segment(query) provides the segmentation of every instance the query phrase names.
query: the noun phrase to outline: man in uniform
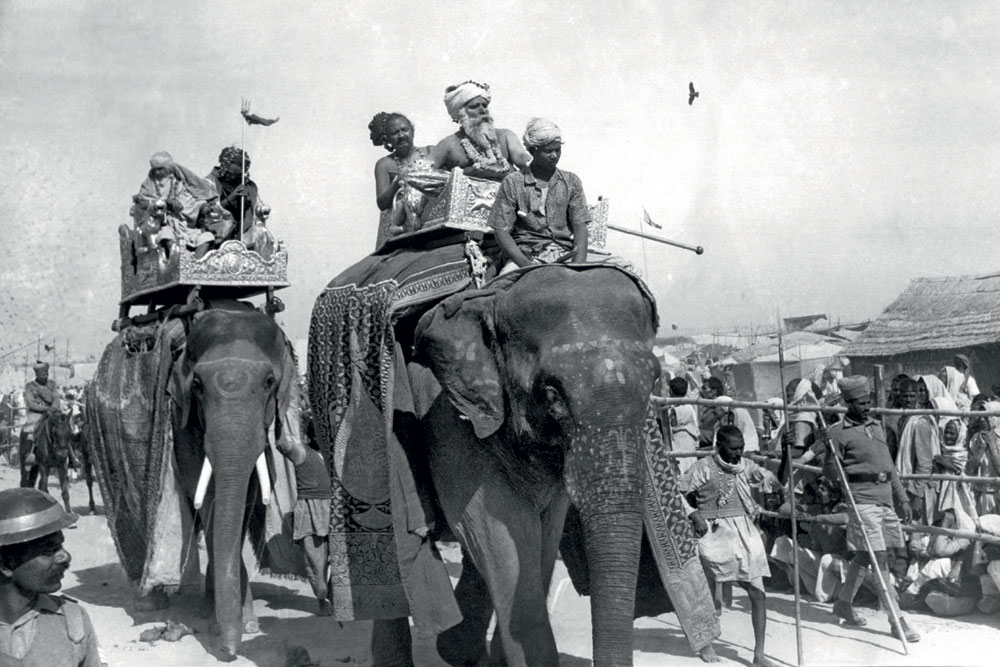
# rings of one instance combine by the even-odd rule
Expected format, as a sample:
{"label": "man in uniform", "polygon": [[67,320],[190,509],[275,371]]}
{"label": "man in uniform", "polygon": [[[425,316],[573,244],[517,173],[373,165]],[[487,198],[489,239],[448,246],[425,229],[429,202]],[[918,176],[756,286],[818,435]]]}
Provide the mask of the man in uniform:
{"label": "man in uniform", "polygon": [[[854,554],[849,567],[846,581],[833,607],[833,612],[851,625],[864,625],[868,622],[853,609],[853,600],[864,579],[871,560],[863,537],[867,535],[875,557],[875,565],[880,569],[887,589],[882,606],[895,609],[908,642],[919,642],[920,635],[909,627],[899,610],[896,591],[890,584],[887,549],[904,547],[903,533],[893,502],[900,508],[904,522],[912,521],[912,509],[886,445],[886,436],[882,425],[870,416],[871,396],[867,378],[863,376],[848,376],[839,381],[842,398],[847,403],[848,411],[843,421],[831,427],[829,431],[830,446],[838,453],[861,520],[860,525],[853,512],[848,512],[847,546]],[[824,475],[832,481],[840,482],[834,456],[826,456]]]}
{"label": "man in uniform", "polygon": [[433,150],[434,167],[449,170],[459,166],[470,176],[500,181],[509,173],[528,164],[531,158],[512,130],[494,127],[489,111],[491,96],[489,85],[472,81],[465,82],[446,88],[444,102],[453,121],[461,125],[459,130],[441,140]]}
{"label": "man in uniform", "polygon": [[48,377],[49,365],[39,360],[34,366],[35,380],[26,384],[24,392],[24,398],[26,406],[26,422],[22,430],[22,437],[30,442],[30,447],[26,452],[24,464],[29,465],[34,463],[34,448],[36,432],[43,416],[51,410],[58,410],[61,406],[59,391],[54,381]]}
{"label": "man in uniform", "polygon": [[65,512],[55,498],[35,489],[19,488],[0,491],[0,666],[17,665],[24,667],[101,667],[97,638],[87,613],[78,603],[66,597],[53,595],[62,585],[62,579],[72,559],[64,547],[62,530],[79,520],[77,515]]}

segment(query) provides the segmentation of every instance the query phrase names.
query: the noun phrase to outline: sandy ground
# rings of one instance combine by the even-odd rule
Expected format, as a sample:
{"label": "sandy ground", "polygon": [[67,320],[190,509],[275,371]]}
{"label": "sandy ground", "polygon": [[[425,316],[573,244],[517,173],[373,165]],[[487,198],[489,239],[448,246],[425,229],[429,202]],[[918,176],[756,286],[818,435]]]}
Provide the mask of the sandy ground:
{"label": "sandy ground", "polygon": [[[88,516],[86,487],[82,480],[72,483],[71,504],[81,517],[77,528],[66,531],[66,544],[74,558],[62,592],[81,601],[93,620],[105,658],[112,667],[159,667],[220,665],[206,621],[197,615],[200,599],[196,594],[172,596],[172,607],[160,612],[136,612],[133,607],[133,590],[122,570],[102,512],[99,491],[95,488],[99,514]],[[838,624],[828,604],[802,603],[804,665],[995,665],[1000,658],[1000,616],[969,615],[958,619],[943,619],[922,613],[909,614],[913,625],[922,633],[922,640],[904,657],[900,643],[890,638],[888,621],[874,609],[861,609],[870,622],[867,628],[849,628]],[[245,636],[240,657],[230,665],[283,667],[288,646],[301,645],[324,667],[371,664],[369,647],[370,623],[360,622],[342,624],[312,615],[316,604],[306,583],[255,576],[252,583],[261,632]],[[591,664],[590,612],[588,599],[577,596],[571,585],[558,586],[566,572],[559,563],[554,584],[560,590],[553,603],[552,623],[561,655],[561,665],[577,667]],[[702,665],[691,653],[674,615],[670,614],[635,622],[634,659],[636,666]],[[725,664],[751,664],[753,641],[747,597],[737,589],[733,606],[722,615],[722,636],[715,648]],[[797,664],[793,600],[790,594],[775,593],[768,596],[768,654],[787,664]],[[141,631],[161,625],[169,619],[186,623],[198,632],[173,643],[162,641],[151,644],[138,641]],[[416,665],[441,666],[430,639],[415,641]],[[441,550],[454,577],[458,575],[460,558],[456,547]],[[0,489],[17,485],[17,471],[4,466],[0,468]]]}

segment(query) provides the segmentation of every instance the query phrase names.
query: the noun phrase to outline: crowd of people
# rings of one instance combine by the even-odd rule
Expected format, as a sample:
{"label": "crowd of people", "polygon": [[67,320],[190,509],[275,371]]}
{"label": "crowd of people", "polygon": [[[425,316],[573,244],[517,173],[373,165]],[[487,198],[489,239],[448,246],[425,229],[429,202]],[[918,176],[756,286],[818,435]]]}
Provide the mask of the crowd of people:
{"label": "crowd of people", "polygon": [[[849,625],[865,625],[866,619],[855,610],[855,600],[866,598],[900,617],[900,628],[910,642],[920,639],[903,612],[919,610],[942,616],[1000,612],[1000,546],[989,541],[1000,536],[1000,484],[936,478],[930,475],[997,478],[1000,471],[1000,416],[964,417],[942,413],[963,411],[1000,411],[1000,396],[980,393],[967,357],[960,355],[934,375],[899,375],[892,380],[886,403],[889,408],[937,410],[940,414],[874,414],[872,386],[865,376],[836,377],[828,368],[821,385],[798,377],[787,383],[783,397],[774,397],[758,415],[730,404],[733,387],[719,377],[703,377],[690,371],[665,380],[669,397],[712,399],[713,405],[680,404],[667,407],[661,425],[669,449],[695,455],[676,459],[688,499],[704,565],[711,579],[751,585],[751,604],[768,588],[789,588],[793,583],[793,564],[797,559],[801,591],[818,602],[833,602],[832,612]],[[753,519],[761,508],[773,510],[755,523],[752,533],[723,526],[723,501],[705,494],[703,486],[733,470],[735,461],[725,455],[736,443],[758,463],[737,473],[741,504],[729,498],[734,514]],[[798,515],[797,553],[792,540],[790,517],[793,502]],[[795,465],[794,493],[789,496],[788,450]],[[813,411],[789,411],[786,425],[782,406],[813,406]],[[717,525],[704,526],[706,501]],[[846,406],[846,415],[821,408],[835,405]],[[834,450],[842,463],[844,476],[837,469]]]}

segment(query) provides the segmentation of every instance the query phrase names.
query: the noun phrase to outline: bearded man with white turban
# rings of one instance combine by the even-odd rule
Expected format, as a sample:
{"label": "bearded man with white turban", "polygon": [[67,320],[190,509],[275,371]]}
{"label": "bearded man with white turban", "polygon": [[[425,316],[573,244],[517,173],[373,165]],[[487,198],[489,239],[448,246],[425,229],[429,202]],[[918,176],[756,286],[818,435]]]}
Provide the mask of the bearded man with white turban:
{"label": "bearded man with white turban", "polygon": [[469,176],[494,180],[500,180],[515,169],[526,166],[531,156],[525,151],[514,132],[508,129],[496,128],[489,112],[489,104],[492,98],[488,84],[468,81],[447,88],[445,92],[444,101],[451,118],[461,127],[457,132],[441,140],[434,149],[434,167],[447,170],[459,167]]}

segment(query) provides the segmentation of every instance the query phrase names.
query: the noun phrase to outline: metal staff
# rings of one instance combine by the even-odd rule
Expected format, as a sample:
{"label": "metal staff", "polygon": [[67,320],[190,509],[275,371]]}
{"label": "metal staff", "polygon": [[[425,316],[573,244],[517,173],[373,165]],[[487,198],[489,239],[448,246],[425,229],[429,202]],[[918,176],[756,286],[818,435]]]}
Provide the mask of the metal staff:
{"label": "metal staff", "polygon": [[[801,629],[800,590],[797,526],[797,512],[795,498],[795,477],[791,445],[785,445],[784,452],[788,476],[788,498],[790,509],[791,526],[793,549],[793,571],[794,611],[796,635],[797,663],[800,667],[803,663],[803,653]],[[778,333],[779,379],[782,390],[786,394],[782,399],[787,399],[787,395],[783,368],[784,360],[780,313],[778,313]],[[782,407],[784,418],[784,437],[790,435],[790,427],[789,414],[786,400],[782,400]]]}
{"label": "metal staff", "polygon": [[704,254],[704,248],[701,246],[693,246],[665,239],[652,235],[611,224],[607,224],[607,228],[613,230],[623,233],[658,242],[694,252],[699,255]]}
{"label": "metal staff", "polygon": [[[245,172],[246,168],[245,137],[247,122],[241,123],[241,188],[245,188],[246,178]],[[240,194],[240,241],[245,244],[244,231],[245,194]],[[241,115],[248,113],[250,108],[250,101],[247,99],[241,99]]]}
{"label": "metal staff", "polygon": [[826,430],[826,423],[821,411],[817,413],[821,432],[825,440],[826,447],[828,454],[832,456],[835,463],[843,491],[847,498],[854,518],[857,522],[861,532],[870,561],[876,573],[879,590],[883,603],[888,608],[891,624],[902,644],[904,655],[908,655],[908,644],[897,612],[890,600],[886,582],[876,560],[874,551],[866,531],[849,485],[839,452],[834,445]]}

